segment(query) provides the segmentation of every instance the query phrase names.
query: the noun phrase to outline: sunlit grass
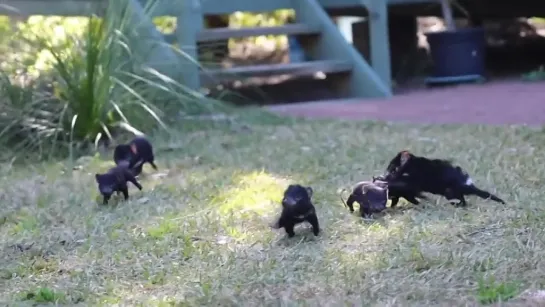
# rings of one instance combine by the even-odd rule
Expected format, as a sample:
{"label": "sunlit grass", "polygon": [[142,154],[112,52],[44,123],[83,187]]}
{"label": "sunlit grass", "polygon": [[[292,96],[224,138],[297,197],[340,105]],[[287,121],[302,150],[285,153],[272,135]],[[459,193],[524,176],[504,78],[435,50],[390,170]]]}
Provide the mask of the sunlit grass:
{"label": "sunlit grass", "polygon": [[212,202],[220,205],[219,212],[223,214],[237,213],[242,215],[247,211],[252,211],[258,213],[266,212],[268,207],[273,203],[279,203],[287,180],[277,178],[263,172],[253,172],[248,174],[236,176],[234,179],[236,186],[221,193]]}
{"label": "sunlit grass", "polygon": [[[107,304],[161,306],[177,303],[184,306],[225,305],[263,306],[280,304],[406,306],[471,305],[509,299],[527,289],[538,289],[544,285],[542,261],[545,252],[543,200],[544,195],[536,179],[545,177],[544,157],[535,154],[545,149],[540,132],[519,128],[445,125],[439,126],[336,121],[278,121],[274,124],[259,124],[269,119],[237,116],[236,123],[205,130],[186,129],[170,135],[155,135],[157,172],[146,166],[141,180],[143,191],[130,187],[131,200],[106,207],[96,204],[98,194],[93,175],[111,165],[111,154],[78,160],[76,171],[62,163],[17,167],[2,166],[0,184],[2,207],[0,214],[0,297],[5,300],[31,303],[43,299],[68,304],[82,303],[88,305]],[[347,211],[341,203],[337,191],[382,170],[399,148],[408,148],[421,155],[451,158],[469,171],[478,185],[495,192],[508,201],[507,206],[470,197],[468,208],[456,208],[433,196],[418,207],[404,202],[394,209],[389,209],[374,221],[365,221]],[[283,230],[272,230],[269,225],[279,213],[282,193],[288,183],[311,185],[315,191],[314,201],[323,232],[316,238],[307,224],[296,227],[296,237],[289,239]],[[235,125],[246,123],[250,129],[240,132]]]}

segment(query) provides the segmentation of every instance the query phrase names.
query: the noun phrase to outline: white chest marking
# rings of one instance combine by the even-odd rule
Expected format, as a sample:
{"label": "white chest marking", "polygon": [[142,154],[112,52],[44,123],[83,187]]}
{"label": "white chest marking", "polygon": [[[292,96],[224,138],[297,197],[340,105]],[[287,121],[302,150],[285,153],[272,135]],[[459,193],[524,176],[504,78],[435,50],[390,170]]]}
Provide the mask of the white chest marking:
{"label": "white chest marking", "polygon": [[468,179],[467,177],[465,184],[467,186],[473,185],[473,181],[468,175]]}

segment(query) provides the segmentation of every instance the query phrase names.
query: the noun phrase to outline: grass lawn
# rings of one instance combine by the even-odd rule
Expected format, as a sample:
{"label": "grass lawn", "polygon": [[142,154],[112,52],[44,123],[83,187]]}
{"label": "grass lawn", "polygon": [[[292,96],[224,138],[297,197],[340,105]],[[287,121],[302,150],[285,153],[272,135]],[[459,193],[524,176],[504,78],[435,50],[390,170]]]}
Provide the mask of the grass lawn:
{"label": "grass lawn", "polygon": [[[526,128],[469,126],[433,126],[347,121],[276,120],[258,124],[262,118],[246,115],[234,122],[250,122],[244,130],[234,124],[218,124],[209,129],[185,128],[178,133],[154,137],[158,172],[145,165],[141,192],[130,185],[131,201],[100,206],[94,173],[104,171],[113,164],[110,152],[106,156],[79,160],[80,169],[59,162],[23,168],[2,165],[0,227],[0,301],[80,303],[84,305],[110,304],[157,306],[201,306],[219,302],[222,306],[366,305],[381,306],[478,305],[511,298],[528,288],[539,288],[545,284],[545,246],[542,178],[545,178],[545,139],[542,132]],[[469,172],[478,186],[496,193],[509,203],[505,205],[470,197],[468,208],[455,208],[441,198],[433,196],[418,207],[402,201],[397,208],[388,210],[371,222],[350,214],[340,201],[339,190],[383,172],[388,162],[400,149],[409,149],[418,155],[451,158]],[[323,232],[315,238],[307,224],[295,228],[296,237],[288,239],[283,229],[274,231],[268,226],[278,214],[283,190],[291,181],[313,186],[315,203]]]}

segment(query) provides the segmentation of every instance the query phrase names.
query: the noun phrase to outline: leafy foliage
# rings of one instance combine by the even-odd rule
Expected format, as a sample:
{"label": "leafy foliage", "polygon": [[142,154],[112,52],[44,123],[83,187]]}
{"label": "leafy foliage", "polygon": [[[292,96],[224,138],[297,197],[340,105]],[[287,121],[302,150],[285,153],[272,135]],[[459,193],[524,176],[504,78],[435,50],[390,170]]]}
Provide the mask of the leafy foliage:
{"label": "leafy foliage", "polygon": [[[24,152],[50,157],[74,148],[88,148],[93,142],[96,146],[99,141],[112,139],[124,131],[139,134],[157,127],[167,128],[162,118],[165,114],[156,106],[156,102],[182,102],[171,104],[179,108],[191,109],[190,104],[200,104],[199,97],[171,79],[157,71],[135,63],[129,40],[124,34],[128,16],[109,16],[110,12],[102,19],[95,16],[88,18],[32,17],[27,22],[18,24],[18,33],[11,38],[23,53],[11,52],[14,56],[4,60],[9,63],[0,79],[0,89],[3,99],[0,104],[0,145],[11,149],[7,156]],[[217,104],[211,103],[203,109],[213,108]],[[137,74],[135,67],[141,68]]]}
{"label": "leafy foliage", "polygon": [[[24,144],[16,144],[16,149],[30,149],[67,141],[83,142],[96,141],[102,138],[112,138],[112,128],[122,126],[121,123],[129,123],[123,112],[123,101],[119,95],[115,95],[116,88],[131,88],[117,78],[123,53],[123,42],[119,34],[119,23],[116,18],[108,19],[108,15],[104,20],[94,17],[89,18],[76,33],[68,34],[61,25],[51,25],[55,32],[61,33],[53,38],[28,30],[28,24],[19,28],[26,30],[20,37],[27,45],[32,46],[41,51],[43,62],[35,67],[46,73],[39,81],[50,85],[50,92],[43,94],[39,87],[18,88],[4,76],[2,87],[4,91],[11,94],[7,96],[12,112],[4,112],[6,121],[0,139],[11,143],[20,141]],[[27,93],[23,96],[17,94],[18,92]],[[59,149],[53,145],[50,149]],[[152,112],[150,108],[142,109]]]}

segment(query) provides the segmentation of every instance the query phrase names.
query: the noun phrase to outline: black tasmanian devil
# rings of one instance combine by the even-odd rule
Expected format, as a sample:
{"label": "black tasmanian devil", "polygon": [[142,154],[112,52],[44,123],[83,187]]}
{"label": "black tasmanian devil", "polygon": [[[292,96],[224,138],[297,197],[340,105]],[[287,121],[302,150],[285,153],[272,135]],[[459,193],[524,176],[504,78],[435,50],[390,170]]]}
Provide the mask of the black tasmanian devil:
{"label": "black tasmanian devil", "polygon": [[272,228],[278,229],[283,227],[290,238],[295,235],[294,230],[295,225],[306,221],[311,224],[314,235],[318,236],[320,229],[318,220],[315,208],[311,200],[313,194],[313,190],[311,187],[307,187],[297,184],[293,184],[288,186],[284,193],[282,201],[282,211],[279,218],[276,223],[272,225]]}
{"label": "black tasmanian devil", "polygon": [[375,183],[370,181],[362,181],[355,184],[350,195],[349,196],[346,201],[343,199],[342,194],[340,195],[342,203],[349,208],[350,212],[354,212],[354,209],[353,205],[355,201],[360,205],[360,215],[363,217],[370,217],[374,213],[378,213],[386,209],[388,198],[388,190],[386,186],[379,183]]}
{"label": "black tasmanian devil", "polygon": [[136,186],[140,190],[142,190],[142,187],[136,179],[128,167],[128,162],[120,162],[120,164],[110,169],[106,173],[102,174],[95,174],[95,178],[100,192],[103,196],[103,204],[107,204],[112,194],[115,192],[118,194],[123,193],[125,201],[129,198],[127,182],[130,182]]}
{"label": "black tasmanian devil", "polygon": [[394,207],[397,205],[400,198],[403,198],[415,205],[421,204],[417,198],[426,199],[428,198],[407,180],[409,178],[406,176],[402,176],[394,180],[389,181],[382,177],[377,177],[373,176],[373,183],[374,183],[380,186],[384,186],[388,188],[388,197],[391,201],[390,207]]}
{"label": "black tasmanian devil", "polygon": [[129,163],[129,167],[134,175],[137,176],[142,172],[143,164],[148,163],[157,171],[157,167],[154,162],[154,156],[153,147],[147,139],[143,137],[136,137],[127,144],[121,144],[116,146],[114,150],[114,162],[118,164],[123,161],[127,161]]}
{"label": "black tasmanian devil", "polygon": [[379,212],[383,211],[386,207],[388,199],[392,199],[391,207],[395,207],[401,197],[416,205],[419,204],[418,198],[426,199],[426,197],[416,190],[407,182],[401,180],[391,181],[387,181],[377,177],[373,177],[373,181],[362,181],[355,184],[346,202],[341,195],[341,200],[345,206],[349,208],[350,212],[354,212],[353,203],[356,202],[360,205],[360,213],[362,217],[367,217]]}
{"label": "black tasmanian devil", "polygon": [[469,175],[461,167],[453,165],[451,161],[440,159],[430,159],[423,157],[414,155],[408,151],[404,150],[399,152],[390,162],[383,177],[388,181],[394,181],[403,177],[403,180],[412,183],[410,184],[420,191],[440,195],[446,197],[452,204],[454,199],[458,199],[461,206],[467,206],[464,195],[475,195],[484,199],[491,199],[500,203],[505,204],[504,200],[489,192],[476,187]]}

